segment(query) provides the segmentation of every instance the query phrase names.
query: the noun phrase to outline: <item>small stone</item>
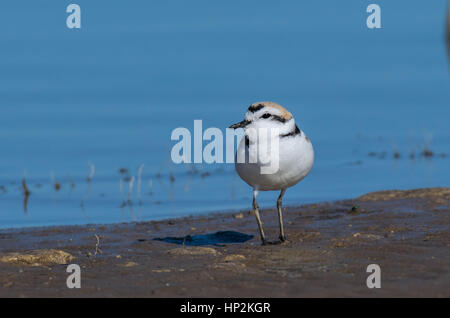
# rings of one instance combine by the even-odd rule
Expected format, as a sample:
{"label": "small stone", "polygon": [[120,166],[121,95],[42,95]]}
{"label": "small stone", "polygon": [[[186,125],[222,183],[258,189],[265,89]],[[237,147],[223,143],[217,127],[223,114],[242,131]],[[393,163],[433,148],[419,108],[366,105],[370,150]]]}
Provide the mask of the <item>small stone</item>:
{"label": "small stone", "polygon": [[35,250],[18,253],[11,253],[0,255],[0,262],[6,263],[10,263],[28,266],[46,266],[58,264],[67,264],[75,259],[72,255],[66,252],[60,250],[48,249],[49,250],[44,249],[40,250]]}
{"label": "small stone", "polygon": [[226,262],[241,261],[246,259],[247,258],[243,255],[237,254],[232,254],[227,256],[224,259],[225,263]]}
{"label": "small stone", "polygon": [[131,262],[128,262],[122,265],[122,266],[127,267],[133,267],[139,265],[135,262],[129,261]]}
{"label": "small stone", "polygon": [[8,282],[4,284],[3,283],[3,288],[8,288],[12,286],[13,286],[14,283],[11,281],[9,282]]}
{"label": "small stone", "polygon": [[153,272],[160,273],[164,273],[171,272],[171,269],[155,269],[151,271]]}
{"label": "small stone", "polygon": [[200,255],[215,255],[220,254],[215,249],[207,247],[185,247],[181,248],[175,248],[167,251],[168,254],[175,255],[191,255],[195,256]]}

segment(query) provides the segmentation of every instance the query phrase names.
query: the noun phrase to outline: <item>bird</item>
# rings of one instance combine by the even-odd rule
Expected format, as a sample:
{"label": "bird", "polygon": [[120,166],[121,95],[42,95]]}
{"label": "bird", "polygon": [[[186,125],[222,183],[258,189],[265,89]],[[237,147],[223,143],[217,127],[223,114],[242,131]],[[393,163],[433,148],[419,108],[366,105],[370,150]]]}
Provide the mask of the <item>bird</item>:
{"label": "bird", "polygon": [[[287,189],[295,185],[307,176],[313,167],[314,159],[314,150],[311,141],[305,133],[298,127],[292,114],[282,106],[274,102],[257,102],[250,105],[243,120],[230,126],[231,129],[243,128],[244,134],[240,142],[235,155],[235,169],[241,179],[247,183],[253,190],[253,199],[252,204],[253,212],[256,217],[261,239],[263,245],[272,244],[280,244],[286,242],[286,237],[284,232],[282,216],[282,199]],[[279,240],[275,241],[266,240],[260,216],[257,198],[259,191],[280,191],[277,201],[277,205],[279,224]],[[271,164],[277,168],[267,171]],[[267,131],[271,135],[267,139]],[[277,161],[274,165],[272,161]]]}

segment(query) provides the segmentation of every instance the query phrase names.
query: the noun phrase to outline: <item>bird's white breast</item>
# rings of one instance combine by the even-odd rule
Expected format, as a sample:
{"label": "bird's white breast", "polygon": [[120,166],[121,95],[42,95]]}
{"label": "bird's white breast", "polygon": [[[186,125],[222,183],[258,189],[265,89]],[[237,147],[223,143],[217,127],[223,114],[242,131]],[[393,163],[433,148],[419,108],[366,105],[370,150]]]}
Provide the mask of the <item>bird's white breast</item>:
{"label": "bird's white breast", "polygon": [[[238,174],[247,184],[258,190],[276,190],[288,188],[296,184],[300,181],[309,173],[312,168],[314,160],[314,151],[311,142],[302,130],[301,133],[295,136],[279,137],[279,163],[277,172],[267,174],[261,173],[261,167],[264,165],[256,159],[256,163],[249,163],[254,161],[247,161],[243,163],[236,162],[235,167]],[[244,137],[240,143],[237,152],[236,157],[242,156],[247,152],[248,158],[257,158],[258,144],[254,143],[247,146]]]}

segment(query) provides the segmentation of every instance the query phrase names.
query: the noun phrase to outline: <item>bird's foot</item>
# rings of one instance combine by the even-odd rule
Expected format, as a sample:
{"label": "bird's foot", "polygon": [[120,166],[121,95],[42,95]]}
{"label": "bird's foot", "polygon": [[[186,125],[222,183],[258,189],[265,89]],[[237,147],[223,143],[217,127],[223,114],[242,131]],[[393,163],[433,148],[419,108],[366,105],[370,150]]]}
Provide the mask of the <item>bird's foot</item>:
{"label": "bird's foot", "polygon": [[280,235],[279,238],[280,242],[283,243],[287,241],[287,240],[286,236],[282,235]]}
{"label": "bird's foot", "polygon": [[281,241],[268,241],[264,239],[263,241],[262,239],[262,245],[277,245],[281,244]]}

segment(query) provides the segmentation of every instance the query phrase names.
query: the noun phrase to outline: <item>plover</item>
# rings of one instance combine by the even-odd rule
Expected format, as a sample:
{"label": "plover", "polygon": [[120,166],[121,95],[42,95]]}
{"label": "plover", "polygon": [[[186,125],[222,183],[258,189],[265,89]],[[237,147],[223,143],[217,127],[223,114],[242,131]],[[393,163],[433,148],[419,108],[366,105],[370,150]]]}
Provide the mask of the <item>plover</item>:
{"label": "plover", "polygon": [[[268,244],[280,243],[286,241],[286,237],[284,233],[282,217],[282,200],[287,188],[292,187],[304,178],[312,168],[314,160],[314,151],[311,141],[306,135],[296,124],[292,114],[279,104],[272,102],[258,102],[251,105],[245,115],[244,120],[229,127],[235,129],[244,128],[244,136],[239,145],[236,153],[235,168],[240,177],[253,188],[253,211],[256,217],[263,245]],[[257,203],[258,191],[270,191],[279,189],[280,193],[277,202],[280,232],[279,241],[273,242],[266,241]],[[263,173],[262,168],[268,165],[267,157],[264,153],[264,149],[269,152],[272,161],[277,160],[277,169],[268,173]],[[266,131],[271,136],[268,138],[262,138]],[[266,145],[262,146],[263,140]]]}

